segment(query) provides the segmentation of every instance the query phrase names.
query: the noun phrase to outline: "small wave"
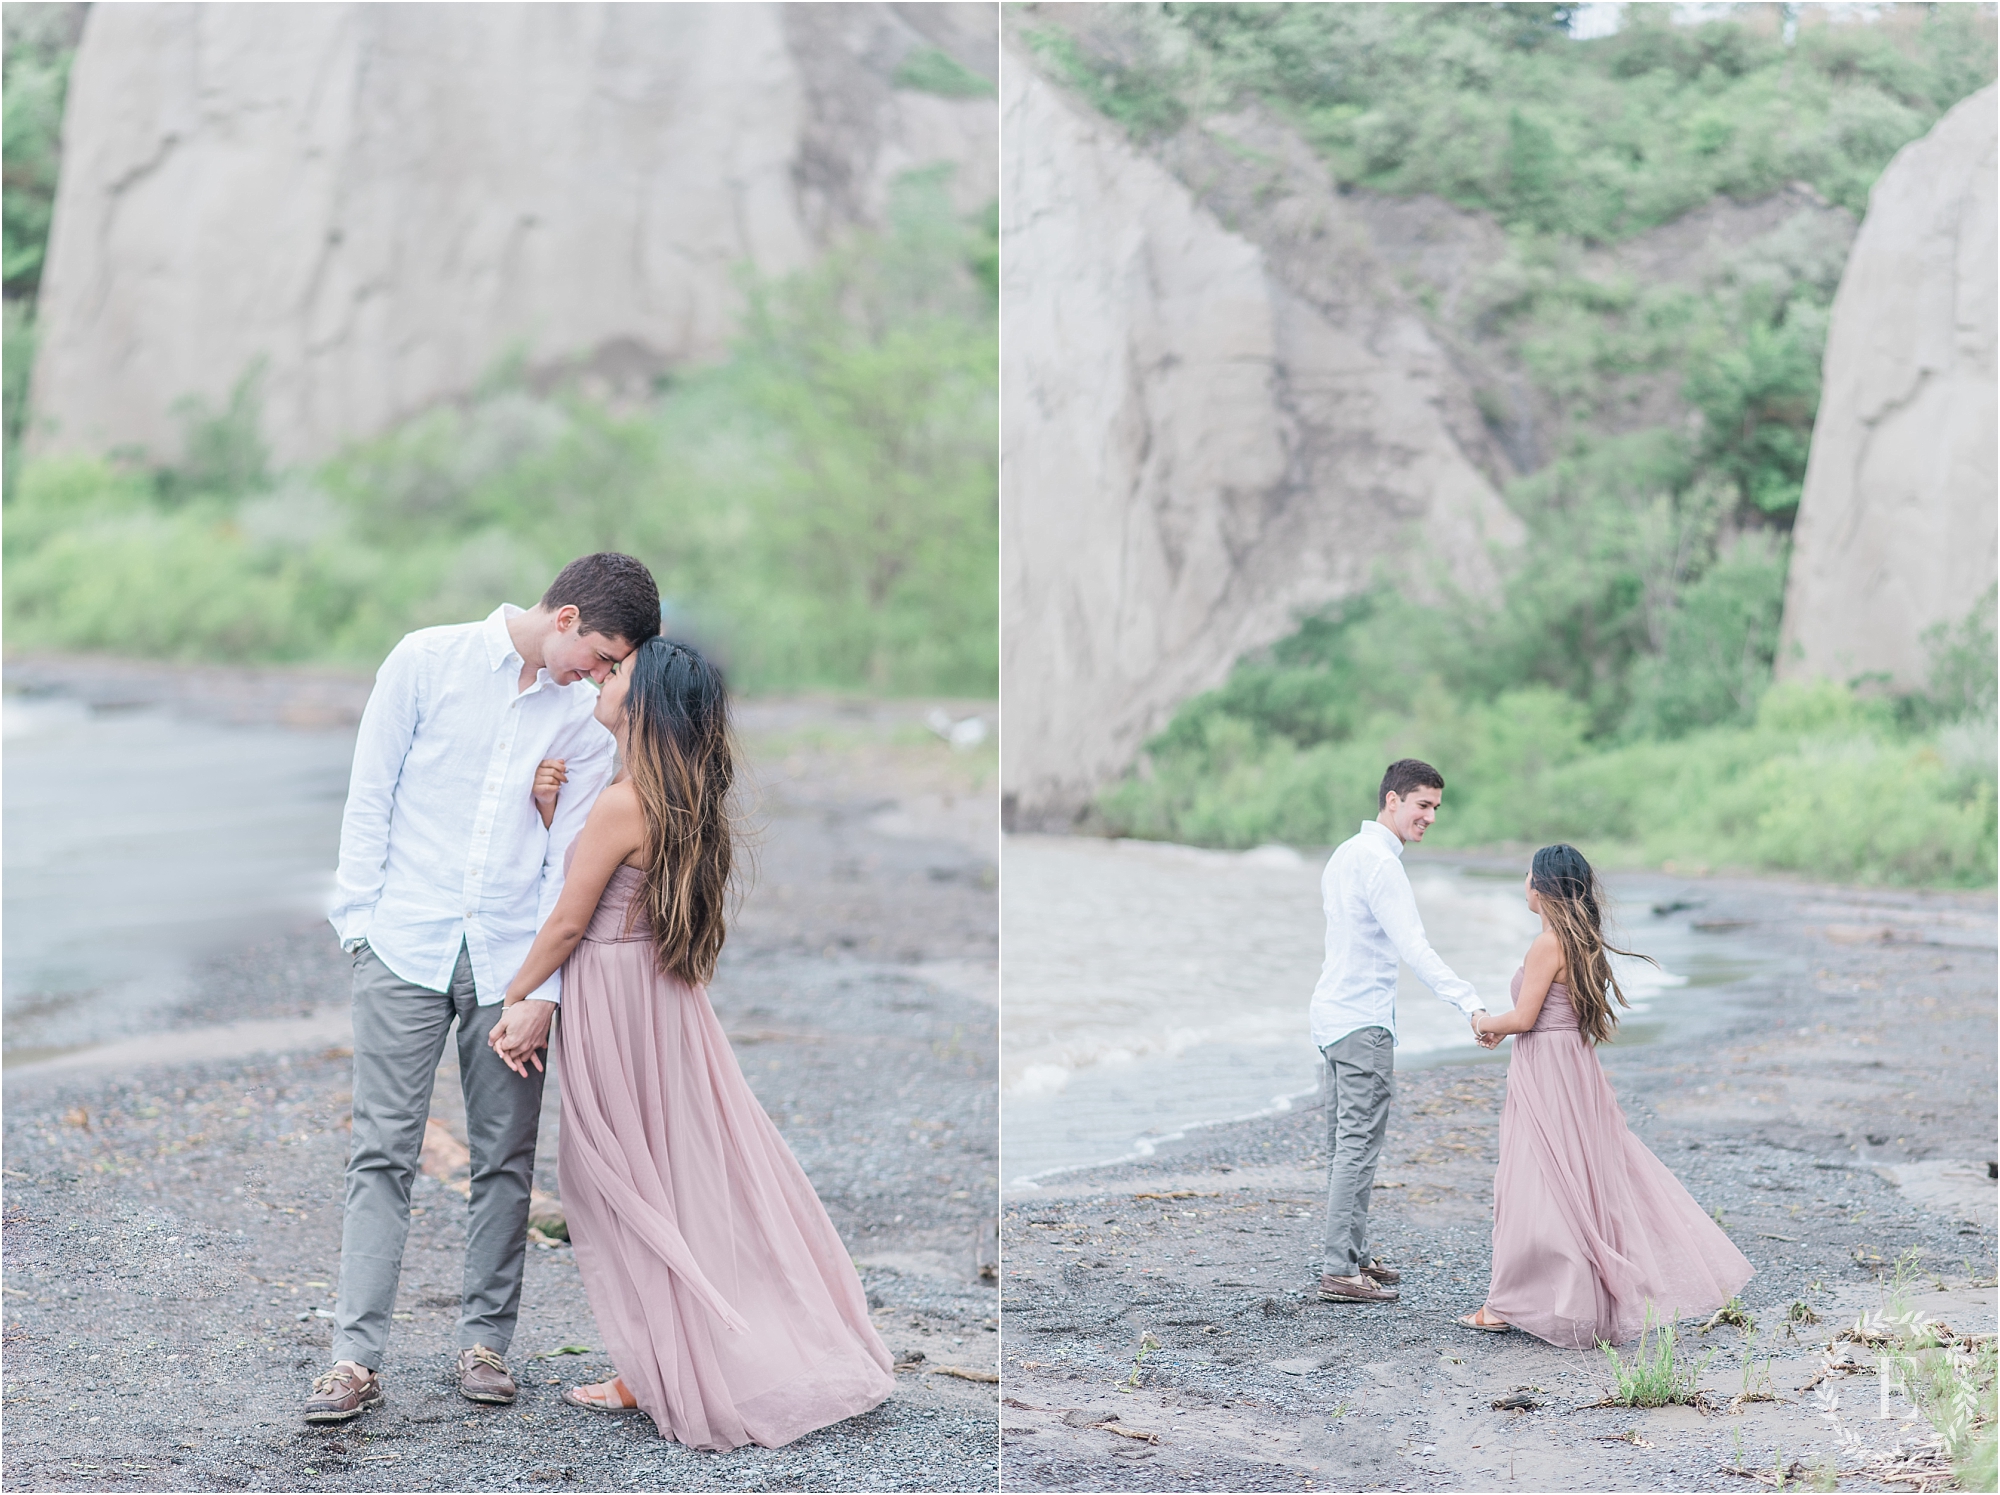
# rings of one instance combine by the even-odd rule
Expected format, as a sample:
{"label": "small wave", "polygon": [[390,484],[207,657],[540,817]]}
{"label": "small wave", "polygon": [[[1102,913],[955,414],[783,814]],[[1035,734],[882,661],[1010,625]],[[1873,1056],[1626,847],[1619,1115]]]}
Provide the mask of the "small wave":
{"label": "small wave", "polygon": [[1048,1180],[1077,1172],[1145,1159],[1155,1155],[1161,1145],[1183,1140],[1191,1133],[1289,1112],[1302,1100],[1318,1097],[1317,1086],[1274,1096],[1268,1105],[1237,1114],[1188,1122],[1170,1131],[1155,1133],[1132,1139],[1126,1151],[1117,1155],[1043,1169],[1009,1180],[1009,1187],[1036,1189]]}
{"label": "small wave", "polygon": [[1034,1064],[1026,1067],[1020,1076],[1009,1088],[1009,1093],[1023,1098],[1057,1094],[1068,1086],[1072,1072],[1068,1067],[1058,1064]]}
{"label": "small wave", "polygon": [[1118,1067],[1151,1060],[1172,1060],[1196,1050],[1227,1044],[1261,1048],[1301,1043],[1304,1026],[1297,1011],[1242,1014],[1225,1022],[1204,1026],[1171,1026],[1149,1034],[1110,1030],[1085,1031],[1042,1044],[1016,1058],[1003,1058],[1003,1091],[1018,1096],[1055,1093],[1067,1083],[1067,1077],[1083,1069]]}

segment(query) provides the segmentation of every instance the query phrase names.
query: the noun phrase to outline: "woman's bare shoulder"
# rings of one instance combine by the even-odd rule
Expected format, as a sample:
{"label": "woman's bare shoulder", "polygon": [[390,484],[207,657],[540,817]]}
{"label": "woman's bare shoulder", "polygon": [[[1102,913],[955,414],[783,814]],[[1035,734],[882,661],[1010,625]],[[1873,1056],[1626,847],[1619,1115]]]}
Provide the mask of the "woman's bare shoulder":
{"label": "woman's bare shoulder", "polygon": [[602,812],[610,816],[642,815],[642,807],[636,790],[629,779],[620,777],[602,790],[593,808],[593,813]]}
{"label": "woman's bare shoulder", "polygon": [[1528,963],[1539,971],[1547,971],[1552,984],[1568,984],[1567,959],[1559,938],[1553,931],[1543,930],[1532,942],[1528,956]]}
{"label": "woman's bare shoulder", "polygon": [[644,805],[630,780],[622,778],[604,788],[592,810],[591,820],[600,826],[602,834],[616,839],[625,852],[622,859],[626,865],[645,866],[643,854],[647,838]]}
{"label": "woman's bare shoulder", "polygon": [[584,832],[595,836],[637,841],[644,839],[644,815],[641,801],[629,781],[621,780],[605,787],[591,808]]}

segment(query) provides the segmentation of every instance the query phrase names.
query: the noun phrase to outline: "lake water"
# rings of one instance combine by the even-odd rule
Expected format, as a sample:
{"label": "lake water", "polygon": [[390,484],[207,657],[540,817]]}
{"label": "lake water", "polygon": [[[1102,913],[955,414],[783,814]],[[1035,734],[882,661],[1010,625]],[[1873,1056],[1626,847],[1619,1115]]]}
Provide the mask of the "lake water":
{"label": "lake water", "polygon": [[[1325,858],[1274,846],[1237,854],[1142,841],[1012,835],[1004,841],[1002,867],[1003,1049],[1002,1170],[1008,1187],[1025,1186],[1050,1173],[1139,1155],[1195,1126],[1278,1111],[1316,1094],[1320,1060],[1310,1041],[1306,1013],[1323,957],[1324,923],[1318,885]],[[1635,1006],[1623,1015],[1622,1042],[1646,1042],[1670,1028],[1680,1035],[1754,993],[1772,966],[1746,937],[1694,931],[1692,908],[1655,915],[1652,907],[1690,899],[1686,883],[1663,875],[1611,874],[1605,880],[1624,941],[1663,963],[1619,962],[1620,981]],[[1498,872],[1418,850],[1407,857],[1412,885],[1434,949],[1496,1012],[1509,1006],[1508,984],[1540,922],[1525,908],[1518,869]],[[1399,1065],[1486,1060],[1457,1009],[1440,1001],[1405,969],[1398,991]]]}
{"label": "lake water", "polygon": [[61,696],[0,697],[6,768],[0,798],[0,855],[4,855],[4,954],[0,959],[9,1054],[92,1043],[157,1026],[148,1016],[180,997],[190,968],[202,955],[321,914],[330,895],[354,732],[223,725],[156,707],[107,711]]}

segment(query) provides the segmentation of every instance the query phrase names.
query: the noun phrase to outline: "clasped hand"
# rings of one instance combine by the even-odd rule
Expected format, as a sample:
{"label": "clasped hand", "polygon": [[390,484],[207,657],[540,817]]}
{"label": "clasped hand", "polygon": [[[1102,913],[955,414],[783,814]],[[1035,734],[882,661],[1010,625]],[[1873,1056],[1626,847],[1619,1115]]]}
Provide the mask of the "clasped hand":
{"label": "clasped hand", "polygon": [[544,1070],[539,1051],[546,1046],[555,1005],[547,1001],[525,999],[507,1004],[489,1032],[487,1041],[504,1063],[524,1078],[528,1073],[526,1066],[531,1061],[538,1072]]}
{"label": "clasped hand", "polygon": [[1497,1047],[1505,1035],[1483,1032],[1479,1026],[1479,1012],[1474,1012],[1468,1016],[1477,1041],[1481,1047],[1490,1050]]}

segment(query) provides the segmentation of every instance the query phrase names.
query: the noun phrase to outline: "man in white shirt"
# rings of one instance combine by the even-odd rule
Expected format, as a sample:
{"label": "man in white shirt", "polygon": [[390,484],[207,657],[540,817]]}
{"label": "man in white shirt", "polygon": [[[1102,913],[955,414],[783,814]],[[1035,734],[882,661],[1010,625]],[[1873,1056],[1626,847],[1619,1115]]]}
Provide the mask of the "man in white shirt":
{"label": "man in white shirt", "polygon": [[[407,635],[383,662],[360,724],[343,822],[336,898],[329,917],[355,964],[353,1123],[331,1370],[316,1380],[303,1412],[309,1422],[347,1421],[383,1401],[379,1380],[408,1228],[411,1185],[419,1166],[435,1071],[454,1021],[472,1164],[458,1366],[462,1394],[478,1402],[511,1402],[517,1390],[504,1365],[518,1311],[543,1073],[538,1059],[528,1078],[513,1073],[486,1042],[496,1022],[532,1050],[544,1044],[560,993],[560,974],[503,1016],[502,996],[561,892],[565,854],[613,769],[614,739],[593,717],[597,683],[659,628],[660,602],[652,575],[632,557],[603,552],[567,565],[532,610],[504,604],[482,622],[430,628]],[[546,758],[564,759],[568,778],[547,828],[532,798],[535,769]]]}
{"label": "man in white shirt", "polygon": [[1324,965],[1311,1002],[1312,1038],[1327,1062],[1329,1192],[1320,1298],[1340,1302],[1396,1301],[1400,1273],[1374,1260],[1366,1244],[1368,1208],[1393,1094],[1393,1060],[1398,962],[1407,963],[1436,994],[1468,1016],[1486,1009],[1471,987],[1449,969],[1428,944],[1402,859],[1404,844],[1420,840],[1436,817],[1444,787],[1439,771],[1419,760],[1405,759],[1389,765],[1378,792],[1378,816],[1335,850],[1322,876],[1322,892],[1327,925]]}

